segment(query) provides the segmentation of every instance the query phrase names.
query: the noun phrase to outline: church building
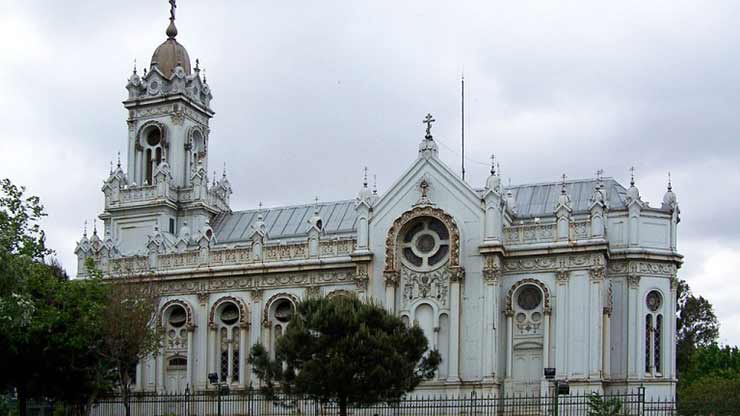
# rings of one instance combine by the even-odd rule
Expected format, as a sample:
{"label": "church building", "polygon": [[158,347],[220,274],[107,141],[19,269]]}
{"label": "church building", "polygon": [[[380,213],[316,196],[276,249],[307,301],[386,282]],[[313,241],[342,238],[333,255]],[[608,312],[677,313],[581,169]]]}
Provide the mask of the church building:
{"label": "church building", "polygon": [[85,260],[92,257],[108,279],[133,275],[155,281],[162,300],[156,322],[164,328],[165,340],[161,353],[137,364],[135,390],[156,392],[212,390],[207,375],[214,372],[235,391],[259,384],[246,360],[251,345],[261,343],[271,350],[291,318],[296,302],[309,297],[353,296],[378,302],[409,325],[419,325],[443,358],[435,378],[418,386],[418,392],[442,394],[488,393],[501,395],[546,393],[550,385],[542,372],[552,367],[556,379],[569,381],[572,391],[614,392],[645,386],[647,396],[674,396],[676,383],[675,344],[677,271],[683,260],[676,247],[679,207],[669,182],[660,207],[643,202],[633,177],[628,187],[600,174],[590,178],[505,186],[494,164],[485,183],[469,184],[440,160],[429,114],[420,128],[418,151],[390,187],[380,191],[359,183],[357,193],[339,201],[309,201],[302,205],[238,209],[230,205],[232,187],[226,174],[208,176],[212,92],[203,73],[177,39],[173,8],[165,41],[155,49],[148,70],[133,71],[127,82],[128,151],[104,180],[103,232],[85,233],[77,244],[78,276],[86,277]]}

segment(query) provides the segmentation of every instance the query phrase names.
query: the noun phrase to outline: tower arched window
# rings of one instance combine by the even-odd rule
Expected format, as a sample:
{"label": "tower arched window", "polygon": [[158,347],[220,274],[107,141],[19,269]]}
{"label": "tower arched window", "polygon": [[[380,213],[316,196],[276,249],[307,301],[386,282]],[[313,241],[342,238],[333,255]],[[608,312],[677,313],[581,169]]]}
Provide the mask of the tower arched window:
{"label": "tower arched window", "polygon": [[141,159],[137,167],[139,174],[138,176],[142,184],[152,185],[154,176],[156,169],[166,156],[166,145],[162,128],[158,125],[151,125],[143,129],[137,146],[142,152],[137,156]]}
{"label": "tower arched window", "polygon": [[652,290],[647,294],[646,301],[647,313],[645,319],[645,372],[650,375],[661,377],[663,369],[662,360],[663,350],[662,346],[663,324],[663,316],[662,312],[663,300],[661,293],[656,290]]}

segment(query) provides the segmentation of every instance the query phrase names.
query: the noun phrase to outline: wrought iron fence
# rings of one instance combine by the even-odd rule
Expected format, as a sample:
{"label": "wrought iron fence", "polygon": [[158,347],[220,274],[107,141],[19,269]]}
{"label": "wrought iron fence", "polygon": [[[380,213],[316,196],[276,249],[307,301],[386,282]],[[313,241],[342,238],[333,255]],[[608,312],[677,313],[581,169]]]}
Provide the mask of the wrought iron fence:
{"label": "wrought iron fence", "polygon": [[[600,396],[598,401],[590,394],[585,393],[557,396],[514,396],[508,397],[484,396],[475,394],[456,396],[413,395],[391,403],[384,403],[367,406],[352,406],[348,408],[347,416],[449,416],[458,415],[481,416],[588,416],[605,414],[639,416],[719,416],[740,414],[737,403],[679,403],[672,399],[659,399],[645,398],[644,389],[638,391]],[[339,408],[335,402],[322,403],[313,399],[279,394],[271,397],[252,391],[220,395],[215,392],[201,392],[189,394],[136,394],[131,397],[129,407],[132,416],[294,416],[333,416],[339,414]],[[119,397],[100,398],[91,411],[92,416],[112,416],[125,415],[124,404]],[[595,404],[610,408],[613,413],[596,413]]]}

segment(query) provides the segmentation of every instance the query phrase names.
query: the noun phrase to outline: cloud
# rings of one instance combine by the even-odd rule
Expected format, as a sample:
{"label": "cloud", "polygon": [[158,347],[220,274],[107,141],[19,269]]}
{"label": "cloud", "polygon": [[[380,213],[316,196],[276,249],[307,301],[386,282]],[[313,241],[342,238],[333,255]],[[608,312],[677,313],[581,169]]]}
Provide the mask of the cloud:
{"label": "cloud", "polygon": [[[225,1],[181,2],[177,10],[178,39],[206,70],[214,94],[210,165],[219,168],[226,161],[235,193],[231,201],[235,209],[252,208],[261,200],[268,205],[351,198],[360,186],[363,166],[368,165],[382,192],[413,160],[424,129],[420,121],[428,111],[437,119],[433,134],[443,144],[440,157],[454,169],[460,169],[460,76],[464,71],[466,83],[466,147],[468,179],[474,187],[484,184],[489,153],[496,153],[506,177],[517,183],[592,176],[598,168],[626,183],[631,165],[635,165],[643,197],[658,206],[664,192],[667,172],[671,171],[682,210],[679,243],[687,261],[680,275],[716,304],[727,342],[740,343],[732,318],[740,313],[724,296],[740,296],[730,260],[740,244],[740,223],[731,216],[740,210],[740,198],[733,192],[740,184],[740,119],[734,113],[740,105],[740,26],[740,4],[732,1],[578,2],[574,3],[398,1],[273,3]],[[169,11],[166,2],[50,2],[32,0],[0,3],[0,84],[0,177],[9,177],[43,198],[51,217],[45,222],[50,242],[70,271],[76,266],[72,251],[83,221],[101,213],[103,199],[99,188],[117,151],[125,151],[125,83],[136,58],[140,68],[147,66],[153,50],[163,41]]]}

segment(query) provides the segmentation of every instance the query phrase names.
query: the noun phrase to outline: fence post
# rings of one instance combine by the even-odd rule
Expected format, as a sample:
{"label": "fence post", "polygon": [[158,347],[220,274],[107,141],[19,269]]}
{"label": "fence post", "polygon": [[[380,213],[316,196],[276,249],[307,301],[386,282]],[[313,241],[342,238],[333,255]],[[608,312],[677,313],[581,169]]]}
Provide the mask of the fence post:
{"label": "fence post", "polygon": [[645,403],[645,388],[642,384],[638,389],[639,403],[639,413],[640,415],[644,415]]}

